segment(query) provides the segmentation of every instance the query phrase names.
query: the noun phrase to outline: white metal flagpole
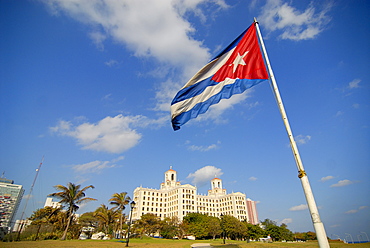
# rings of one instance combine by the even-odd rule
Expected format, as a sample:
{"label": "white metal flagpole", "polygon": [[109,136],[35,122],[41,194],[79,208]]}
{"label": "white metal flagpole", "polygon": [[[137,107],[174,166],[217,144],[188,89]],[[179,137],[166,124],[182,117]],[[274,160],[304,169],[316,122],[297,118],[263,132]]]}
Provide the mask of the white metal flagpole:
{"label": "white metal flagpole", "polygon": [[309,181],[303,166],[296,143],[294,139],[286,113],[284,107],[277,85],[267,54],[262,37],[257,20],[254,19],[262,49],[264,54],[270,77],[274,94],[282,117],[290,142],[291,147],[296,163],[298,171],[298,177],[300,178],[301,182],[305,195],[307,203],[315,230],[318,242],[320,248],[330,248],[323,223],[321,222],[319,214]]}

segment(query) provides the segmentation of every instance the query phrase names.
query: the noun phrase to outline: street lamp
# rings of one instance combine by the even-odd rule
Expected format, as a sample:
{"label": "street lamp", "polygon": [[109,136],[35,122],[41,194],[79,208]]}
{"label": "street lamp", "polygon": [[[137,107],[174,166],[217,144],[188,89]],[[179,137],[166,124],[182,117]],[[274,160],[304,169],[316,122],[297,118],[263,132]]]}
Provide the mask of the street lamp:
{"label": "street lamp", "polygon": [[130,230],[132,222],[132,214],[133,208],[134,208],[136,203],[133,200],[130,204],[131,209],[130,210],[130,217],[128,229],[127,241],[126,242],[126,247],[128,247],[130,235]]}

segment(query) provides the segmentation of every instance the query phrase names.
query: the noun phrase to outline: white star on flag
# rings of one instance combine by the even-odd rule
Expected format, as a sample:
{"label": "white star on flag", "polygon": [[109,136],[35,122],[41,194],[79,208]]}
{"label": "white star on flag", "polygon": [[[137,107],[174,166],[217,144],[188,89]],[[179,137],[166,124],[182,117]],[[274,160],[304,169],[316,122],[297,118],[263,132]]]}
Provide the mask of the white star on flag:
{"label": "white star on flag", "polygon": [[242,55],[240,55],[239,51],[237,56],[232,64],[233,64],[233,72],[234,74],[236,70],[238,66],[239,65],[246,65],[245,60],[244,62],[244,57],[246,56],[249,51],[247,51]]}

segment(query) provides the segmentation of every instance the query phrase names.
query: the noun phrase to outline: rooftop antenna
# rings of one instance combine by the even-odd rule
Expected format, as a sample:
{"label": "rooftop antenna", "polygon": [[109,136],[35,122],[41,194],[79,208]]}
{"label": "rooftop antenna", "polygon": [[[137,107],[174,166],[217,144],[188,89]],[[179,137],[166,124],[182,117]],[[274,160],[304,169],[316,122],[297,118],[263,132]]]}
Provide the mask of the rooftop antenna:
{"label": "rooftop antenna", "polygon": [[44,156],[43,156],[41,161],[37,169],[36,170],[36,174],[30,189],[30,191],[26,200],[26,202],[23,211],[21,215],[20,222],[21,222],[19,227],[18,225],[18,233],[17,240],[19,240],[21,231],[23,227],[24,223],[23,218],[26,208],[28,204],[28,202],[31,196],[33,189],[34,186],[39,173],[41,167],[44,160]]}

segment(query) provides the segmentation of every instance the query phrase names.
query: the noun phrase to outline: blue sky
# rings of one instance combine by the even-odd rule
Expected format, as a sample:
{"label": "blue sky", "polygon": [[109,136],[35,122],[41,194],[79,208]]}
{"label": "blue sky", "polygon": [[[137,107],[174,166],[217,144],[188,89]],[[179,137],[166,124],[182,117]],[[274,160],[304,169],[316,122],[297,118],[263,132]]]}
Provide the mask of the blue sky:
{"label": "blue sky", "polygon": [[[176,132],[172,131],[169,109],[172,98],[191,76],[252,23],[253,17],[257,17],[269,56],[302,158],[328,236],[345,238],[347,232],[353,236],[370,234],[369,131],[370,96],[369,77],[369,24],[370,4],[366,1],[211,1],[207,0],[189,1],[118,1],[37,0],[31,1],[0,1],[0,131],[0,166],[6,177],[24,186],[29,200],[26,216],[43,206],[47,195],[54,192],[53,185],[71,182],[96,186],[86,194],[99,200],[80,207],[80,213],[94,210],[101,204],[106,204],[113,193],[126,191],[131,195],[136,186],[159,188],[164,172],[173,166],[181,182],[198,185],[198,193],[206,193],[210,186],[209,181],[216,175],[221,178],[228,192],[242,192],[258,203],[259,220],[268,218],[280,223],[286,223],[292,231],[306,232],[313,229],[287,136],[269,84],[263,83],[242,94],[220,102],[203,115],[189,122]],[[44,161],[32,195],[28,194],[38,166],[44,156]]]}

